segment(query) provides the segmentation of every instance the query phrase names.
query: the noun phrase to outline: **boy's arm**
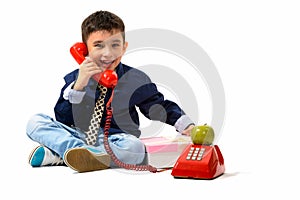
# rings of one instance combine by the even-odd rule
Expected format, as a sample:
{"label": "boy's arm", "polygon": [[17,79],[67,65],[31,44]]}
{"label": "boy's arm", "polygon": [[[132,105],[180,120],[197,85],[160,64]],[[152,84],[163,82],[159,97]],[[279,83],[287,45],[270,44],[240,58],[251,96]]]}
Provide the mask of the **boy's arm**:
{"label": "boy's arm", "polygon": [[65,100],[69,100],[69,102],[73,104],[77,104],[81,103],[84,96],[86,92],[84,91],[86,90],[81,90],[81,91],[73,89],[75,82],[75,81],[73,82],[67,87],[66,88],[63,92],[63,97]]}
{"label": "boy's arm", "polygon": [[69,100],[64,99],[63,95],[64,93],[65,87],[61,90],[59,98],[54,108],[55,116],[56,120],[64,124],[69,126],[73,126],[74,124],[72,108],[72,105]]}
{"label": "boy's arm", "polygon": [[153,83],[150,83],[138,89],[134,96],[145,96],[150,95],[145,100],[138,104],[140,111],[148,118],[152,120],[157,120],[168,124],[174,126],[176,130],[182,134],[189,135],[191,130],[194,125],[194,123],[185,113],[175,102],[169,100],[165,100],[163,94],[161,94]]}
{"label": "boy's arm", "polygon": [[85,91],[77,91],[73,89],[72,88],[74,84],[74,82],[76,78],[76,73],[72,72],[64,77],[65,83],[65,84],[61,90],[59,98],[54,108],[54,109],[56,120],[66,125],[70,126],[74,125],[74,122],[72,108],[72,104],[77,104],[81,102],[84,95],[85,95]]}
{"label": "boy's arm", "polygon": [[179,132],[184,135],[188,135],[188,137],[191,133],[192,128],[195,126],[194,122],[192,122],[192,120],[186,115],[181,116],[179,119],[178,119],[174,125],[174,126],[178,132]]}

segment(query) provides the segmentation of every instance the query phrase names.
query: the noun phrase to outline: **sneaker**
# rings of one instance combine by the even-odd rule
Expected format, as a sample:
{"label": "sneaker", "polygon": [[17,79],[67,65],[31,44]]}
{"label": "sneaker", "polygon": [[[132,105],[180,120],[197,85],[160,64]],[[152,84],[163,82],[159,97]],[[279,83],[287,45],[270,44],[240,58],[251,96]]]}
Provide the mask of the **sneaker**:
{"label": "sneaker", "polygon": [[29,159],[29,163],[32,167],[51,166],[57,166],[64,165],[64,163],[63,159],[59,157],[56,153],[53,152],[49,149],[44,146],[41,145],[37,147],[30,153]]}
{"label": "sneaker", "polygon": [[89,148],[80,147],[76,148],[72,148],[65,152],[64,159],[65,164],[74,170],[78,172],[87,172],[92,171],[101,170],[109,168],[111,159],[109,155],[105,153],[101,153]]}

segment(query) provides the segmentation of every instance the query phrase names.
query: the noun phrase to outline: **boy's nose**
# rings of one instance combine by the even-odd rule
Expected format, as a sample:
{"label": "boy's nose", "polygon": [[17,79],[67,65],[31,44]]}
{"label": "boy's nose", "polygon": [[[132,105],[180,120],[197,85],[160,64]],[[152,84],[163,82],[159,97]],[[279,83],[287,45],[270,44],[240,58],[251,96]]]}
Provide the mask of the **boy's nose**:
{"label": "boy's nose", "polygon": [[110,47],[105,47],[103,50],[103,51],[102,55],[106,57],[111,57],[112,56],[112,52]]}

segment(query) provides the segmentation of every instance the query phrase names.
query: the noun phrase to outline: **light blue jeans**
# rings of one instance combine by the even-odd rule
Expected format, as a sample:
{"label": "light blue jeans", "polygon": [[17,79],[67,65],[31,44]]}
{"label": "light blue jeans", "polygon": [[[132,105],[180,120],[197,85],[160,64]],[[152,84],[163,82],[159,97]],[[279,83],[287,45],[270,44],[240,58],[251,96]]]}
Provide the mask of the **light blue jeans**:
{"label": "light blue jeans", "polygon": [[[106,153],[103,143],[103,137],[104,137],[102,129],[100,130],[97,142],[96,142],[95,146],[89,146],[84,143],[85,134],[79,130],[71,128],[55,120],[49,116],[44,114],[36,114],[29,119],[26,129],[26,133],[30,139],[43,145],[50,149],[56,153],[62,158],[64,158],[64,153],[69,149],[77,147],[89,147],[99,151],[103,153]],[[109,135],[108,140],[111,148],[114,153],[119,160],[125,163],[132,164],[140,164],[143,162],[145,155],[145,146],[139,139],[132,135],[123,133]],[[111,167],[115,167],[115,165],[112,161]]]}

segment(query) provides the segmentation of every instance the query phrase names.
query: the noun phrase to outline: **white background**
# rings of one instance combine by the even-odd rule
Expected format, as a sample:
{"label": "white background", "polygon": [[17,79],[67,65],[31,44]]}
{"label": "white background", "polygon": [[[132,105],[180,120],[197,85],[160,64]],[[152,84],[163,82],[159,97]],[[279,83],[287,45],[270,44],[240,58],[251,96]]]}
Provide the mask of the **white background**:
{"label": "white background", "polygon": [[[32,199],[103,199],[107,198],[118,199],[167,199],[177,198],[237,199],[272,198],[299,199],[297,183],[299,178],[298,136],[299,132],[299,72],[300,34],[299,23],[300,15],[297,1],[286,0],[278,1],[255,0],[249,1],[234,0],[226,1],[164,1],[160,0],[142,1],[88,1],[57,1],[11,0],[1,2],[0,8],[1,36],[1,80],[1,146],[1,199],[14,199],[18,197]],[[208,54],[215,64],[223,81],[226,97],[226,117],[221,138],[218,143],[225,159],[226,173],[221,177],[212,181],[177,179],[173,179],[169,171],[157,174],[128,172],[121,170],[110,170],[81,174],[74,173],[71,169],[62,167],[42,168],[32,169],[27,162],[29,152],[37,145],[26,136],[25,129],[28,118],[39,111],[53,116],[53,107],[58,97],[63,81],[63,75],[75,68],[76,64],[69,54],[69,46],[81,39],[80,26],[83,19],[93,12],[100,9],[114,12],[124,20],[127,30],[143,28],[164,28],[181,33],[198,43]]]}

